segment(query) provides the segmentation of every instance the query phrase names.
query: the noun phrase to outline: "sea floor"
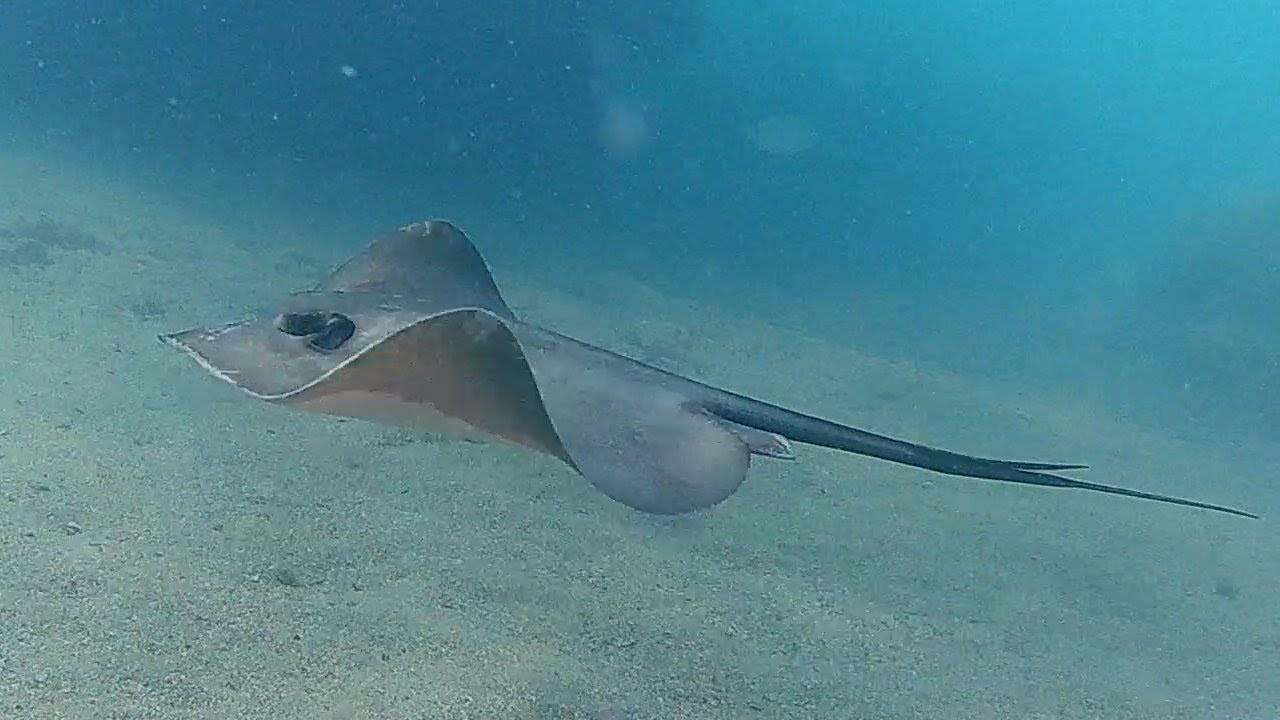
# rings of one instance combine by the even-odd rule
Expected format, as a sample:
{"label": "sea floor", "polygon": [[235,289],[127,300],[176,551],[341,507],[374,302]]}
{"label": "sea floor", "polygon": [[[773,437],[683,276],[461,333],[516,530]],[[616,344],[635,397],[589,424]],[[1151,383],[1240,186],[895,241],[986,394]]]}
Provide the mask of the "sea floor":
{"label": "sea floor", "polygon": [[[739,494],[710,511],[674,519],[647,518],[612,502],[557,462],[533,454],[291,412],[250,400],[156,341],[157,333],[221,321],[313,282],[365,242],[284,215],[247,219],[272,229],[272,243],[115,177],[46,158],[0,155],[0,718],[1083,718],[1271,718],[1280,716],[1280,524],[1273,480],[1277,445],[1204,444],[1062,392],[1053,397],[877,356],[874,350],[790,330],[762,310],[695,304],[621,275],[559,286],[497,253],[487,258],[516,312],[576,336],[735,390],[878,431],[976,454],[1090,462],[1087,478],[1248,507],[1270,517],[1255,521],[1098,495],[964,481],[804,446],[796,463],[759,460]],[[370,236],[415,218],[394,217],[367,229]]]}

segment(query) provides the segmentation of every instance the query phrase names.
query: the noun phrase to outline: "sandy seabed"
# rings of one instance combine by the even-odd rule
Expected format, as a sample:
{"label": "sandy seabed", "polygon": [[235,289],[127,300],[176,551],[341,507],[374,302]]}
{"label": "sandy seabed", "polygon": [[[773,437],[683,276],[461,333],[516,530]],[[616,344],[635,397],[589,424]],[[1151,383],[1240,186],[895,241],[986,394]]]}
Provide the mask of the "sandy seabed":
{"label": "sandy seabed", "polygon": [[[1256,521],[1102,496],[963,481],[804,446],[796,463],[758,460],[741,492],[711,511],[665,520],[642,516],[608,500],[559,463],[532,454],[290,412],[249,400],[154,340],[157,333],[221,321],[315,281],[367,237],[312,242],[317,228],[264,216],[278,242],[265,243],[120,179],[51,158],[0,155],[0,718],[1012,718],[1272,718],[1280,716],[1280,528],[1273,518]],[[1205,446],[1083,402],[938,372],[776,326],[768,317],[671,298],[627,277],[606,277],[589,292],[553,286],[490,254],[496,277],[517,312],[574,335],[726,387],[870,429],[984,455],[1091,461],[1088,478],[1244,506],[1274,517],[1280,508],[1270,474],[1280,449],[1269,444]],[[388,218],[371,235],[412,218]]]}

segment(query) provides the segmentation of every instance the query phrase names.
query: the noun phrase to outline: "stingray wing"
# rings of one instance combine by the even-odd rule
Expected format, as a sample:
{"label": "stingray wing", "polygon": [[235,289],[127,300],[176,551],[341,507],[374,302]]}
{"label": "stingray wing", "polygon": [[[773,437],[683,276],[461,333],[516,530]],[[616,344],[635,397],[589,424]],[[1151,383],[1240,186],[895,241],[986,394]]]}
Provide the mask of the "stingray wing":
{"label": "stingray wing", "polygon": [[[420,303],[394,304],[383,295],[370,293],[342,293],[310,291],[289,296],[276,311],[209,328],[198,328],[160,336],[161,341],[182,350],[213,374],[260,399],[277,401],[315,383],[357,355],[428,315],[435,314],[431,305]],[[340,312],[354,321],[355,332],[345,344],[328,353],[317,352],[307,347],[303,338],[287,334],[279,330],[277,318],[286,313],[304,313],[313,311]]]}
{"label": "stingray wing", "polygon": [[790,459],[791,448],[784,437],[728,422],[708,412],[688,394],[689,381],[533,325],[517,321],[511,324],[538,386],[549,419],[574,466],[589,481],[608,496],[638,510],[659,514],[674,514],[709,507],[732,495],[746,478],[752,453]]}
{"label": "stingray wing", "polygon": [[[160,340],[184,350],[209,371],[261,399],[278,400],[318,381],[356,356],[424,318],[466,308],[482,309],[500,318],[512,318],[486,264],[466,235],[448,222],[430,221],[408,225],[379,237],[329,275],[315,290],[293,294],[272,311],[217,327],[196,329],[164,336]],[[354,322],[355,330],[351,338],[328,353],[315,353],[296,337],[280,332],[278,319],[286,313],[339,312]]]}
{"label": "stingray wing", "polygon": [[459,308],[436,312],[428,303],[390,304],[383,295],[363,292],[313,292],[290,296],[281,311],[340,313],[354,322],[353,337],[332,352],[321,352],[307,344],[307,338],[283,333],[275,320],[253,318],[217,328],[190,330],[160,338],[188,354],[211,373],[259,399],[316,412],[370,420],[475,439],[500,440],[530,447],[568,459],[548,420],[528,364],[505,319],[481,308]]}
{"label": "stingray wing", "polygon": [[463,232],[448,222],[435,220],[408,225],[374,240],[359,253],[333,271],[318,287],[319,291],[380,293],[390,299],[404,299],[442,311],[450,308],[473,307],[485,309],[500,317],[514,317],[502,297],[482,256]]}

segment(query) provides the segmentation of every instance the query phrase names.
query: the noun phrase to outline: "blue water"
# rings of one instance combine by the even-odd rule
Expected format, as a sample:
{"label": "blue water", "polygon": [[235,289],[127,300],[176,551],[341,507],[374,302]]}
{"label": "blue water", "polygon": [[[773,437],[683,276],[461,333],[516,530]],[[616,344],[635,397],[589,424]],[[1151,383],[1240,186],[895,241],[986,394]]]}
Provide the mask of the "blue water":
{"label": "blue water", "polygon": [[[559,262],[625,273],[677,297],[745,314],[938,370],[1017,383],[1028,394],[1087,397],[1181,437],[1226,447],[1227,437],[1273,439],[1280,431],[1280,319],[1280,6],[1273,2],[933,2],[878,3],[697,0],[350,2],[111,3],[0,0],[0,130],[11,147],[81,156],[86,166],[147,179],[208,218],[250,227],[257,212],[318,219],[331,254],[338,235],[356,242],[403,221],[444,214],[476,227],[516,227],[520,231],[476,239],[494,255],[525,259],[528,273],[552,279]],[[1275,484],[1233,475],[1206,483],[1275,508]]]}
{"label": "blue water", "polygon": [[[1109,357],[1159,385],[1190,386],[1195,406],[1222,419],[1277,427],[1271,402],[1253,403],[1280,378],[1266,351],[1246,352],[1224,375],[1204,366],[1204,352],[1158,327],[1171,317],[1248,314],[1272,332],[1275,322],[1255,310],[1272,297],[1276,203],[1280,185],[1280,15],[1274,4],[1258,1],[1209,10],[1199,4],[955,3],[849,7],[842,3],[541,3],[532,13],[521,3],[336,3],[322,13],[309,3],[195,3],[103,9],[91,3],[6,2],[0,27],[0,60],[7,69],[0,104],[9,129],[75,148],[103,163],[140,164],[195,191],[280,198],[280,206],[335,208],[356,227],[462,204],[510,218],[568,217],[596,231],[594,240],[574,239],[575,253],[612,258],[679,293],[795,309],[796,322],[868,331],[879,347],[945,363],[1068,376],[1137,329],[1160,358]],[[926,310],[903,318],[853,312],[844,306],[857,289],[915,297]],[[797,121],[812,147],[762,153],[751,127],[779,115]]]}

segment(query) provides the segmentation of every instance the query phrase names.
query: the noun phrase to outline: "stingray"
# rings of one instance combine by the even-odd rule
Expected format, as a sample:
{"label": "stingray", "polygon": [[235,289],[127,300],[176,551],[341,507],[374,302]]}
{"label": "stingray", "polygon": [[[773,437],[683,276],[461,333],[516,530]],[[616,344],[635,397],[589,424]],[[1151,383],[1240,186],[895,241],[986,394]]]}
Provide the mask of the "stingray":
{"label": "stingray", "polygon": [[503,299],[484,260],[466,235],[450,223],[439,220],[412,224],[379,237],[310,290],[290,294],[273,310],[223,325],[162,335],[160,340],[185,352],[213,375],[259,399],[287,407],[520,446],[557,457],[608,496],[632,508],[653,514],[678,514],[713,506],[733,494],[746,478],[752,455],[793,460],[792,441],[873,457],[949,475],[1031,485],[1088,490],[1254,517],[1251,513],[1202,502],[1072,479],[1061,474],[1085,465],[986,459],[895,439],[804,414],[686,378],[518,319]]}

